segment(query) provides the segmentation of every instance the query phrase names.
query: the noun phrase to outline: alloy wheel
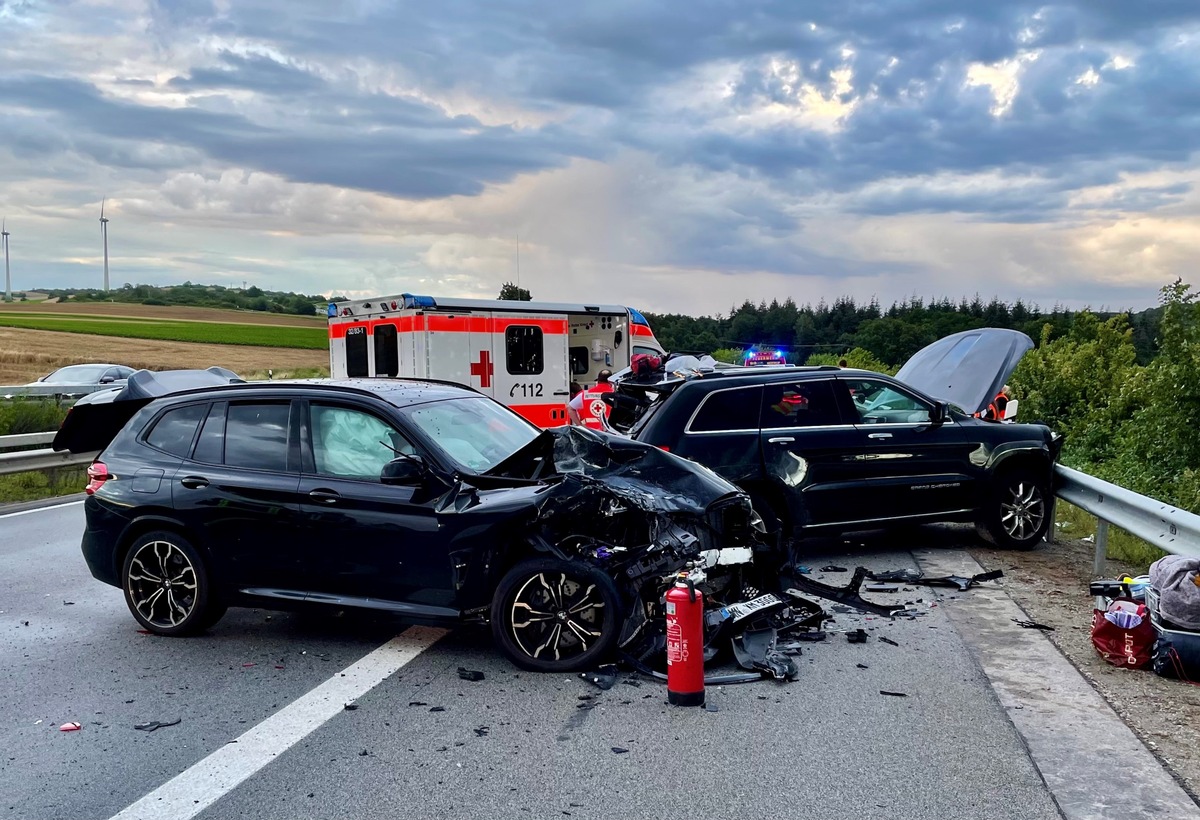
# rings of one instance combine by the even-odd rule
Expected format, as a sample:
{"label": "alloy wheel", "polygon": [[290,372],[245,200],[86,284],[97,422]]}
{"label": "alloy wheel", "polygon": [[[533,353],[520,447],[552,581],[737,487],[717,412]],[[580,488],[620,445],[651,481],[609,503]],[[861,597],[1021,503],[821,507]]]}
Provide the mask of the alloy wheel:
{"label": "alloy wheel", "polygon": [[158,628],[167,629],[177,627],[191,616],[196,607],[198,586],[196,569],[189,557],[178,545],[162,540],[154,540],[141,545],[130,560],[126,581],[130,603],[145,622]]}
{"label": "alloy wheel", "polygon": [[517,591],[511,606],[510,621],[513,639],[524,653],[534,659],[561,661],[583,654],[601,640],[605,601],[601,590],[594,584],[583,583],[564,572],[539,572],[526,580]]}
{"label": "alloy wheel", "polygon": [[1039,533],[1045,518],[1045,501],[1040,488],[1033,480],[1023,479],[1012,483],[1007,490],[1005,499],[1001,501],[1001,524],[1008,536],[1016,541],[1024,541]]}

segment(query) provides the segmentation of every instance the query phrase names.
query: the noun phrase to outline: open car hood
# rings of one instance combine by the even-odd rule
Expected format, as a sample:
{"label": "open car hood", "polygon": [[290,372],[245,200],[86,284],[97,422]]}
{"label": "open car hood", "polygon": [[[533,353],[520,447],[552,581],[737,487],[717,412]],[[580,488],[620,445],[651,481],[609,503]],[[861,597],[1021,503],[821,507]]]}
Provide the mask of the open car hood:
{"label": "open car hood", "polygon": [[969,413],[982,412],[1007,381],[1021,358],[1035,343],[1025,334],[1011,329],[984,328],[957,333],[943,338],[915,353],[896,374],[896,378],[936,399],[944,400]]}
{"label": "open car hood", "polygon": [[172,393],[245,381],[229,370],[218,367],[211,367],[205,370],[137,371],[130,375],[123,385],[85,395],[70,409],[52,443],[53,450],[80,453],[96,452],[104,449],[137,411],[155,399]]}

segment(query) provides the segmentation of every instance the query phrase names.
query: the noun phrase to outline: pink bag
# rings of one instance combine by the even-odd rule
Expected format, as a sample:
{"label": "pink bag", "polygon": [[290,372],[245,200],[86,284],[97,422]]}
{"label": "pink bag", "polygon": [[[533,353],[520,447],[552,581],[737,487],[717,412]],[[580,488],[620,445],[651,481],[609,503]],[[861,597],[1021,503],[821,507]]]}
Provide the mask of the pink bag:
{"label": "pink bag", "polygon": [[1145,668],[1151,664],[1153,647],[1156,637],[1147,608],[1144,604],[1131,599],[1121,598],[1113,601],[1106,610],[1094,609],[1091,636],[1092,642],[1098,653],[1108,662],[1116,666],[1135,669]]}

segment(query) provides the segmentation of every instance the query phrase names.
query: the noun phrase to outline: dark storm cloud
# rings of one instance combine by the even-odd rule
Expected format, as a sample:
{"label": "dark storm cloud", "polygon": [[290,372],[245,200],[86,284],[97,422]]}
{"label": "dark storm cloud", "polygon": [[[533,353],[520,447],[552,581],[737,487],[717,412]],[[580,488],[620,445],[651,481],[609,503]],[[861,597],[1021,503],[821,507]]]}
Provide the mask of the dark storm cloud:
{"label": "dark storm cloud", "polygon": [[186,91],[214,89],[242,89],[268,94],[293,94],[314,91],[324,86],[324,81],[311,73],[260,55],[243,56],[227,51],[221,51],[219,56],[223,66],[219,68],[194,68],[187,77],[176,77],[169,80],[168,86]]}
{"label": "dark storm cloud", "polygon": [[94,87],[78,81],[35,77],[0,79],[0,101],[48,113],[72,138],[74,150],[124,166],[120,158],[136,158],[139,154],[113,141],[128,141],[192,149],[218,161],[274,173],[291,180],[360,189],[413,198],[429,198],[478,193],[486,183],[507,180],[520,173],[537,171],[561,162],[572,138],[553,127],[525,133],[511,127],[485,127],[472,118],[450,118],[427,106],[400,99],[389,105],[380,97],[369,98],[358,110],[387,108],[375,118],[325,116],[323,128],[262,125],[240,115],[193,108],[171,108],[138,104],[104,97]]}
{"label": "dark storm cloud", "polygon": [[[1200,53],[1177,42],[1200,27],[1200,10],[1192,0],[1132,3],[1115,0],[1009,0],[999,4],[956,0],[880,0],[815,4],[784,0],[678,0],[651,4],[630,0],[589,4],[526,0],[487,4],[468,0],[415,0],[402,4],[348,0],[240,0],[222,11],[206,0],[158,3],[152,22],[159,43],[194,43],[198,34],[222,34],[273,55],[221,51],[168,81],[169,90],[196,94],[188,107],[166,108],[108,99],[83,82],[29,77],[0,82],[0,98],[43,112],[69,128],[70,142],[99,157],[95,139],[155,141],[200,153],[218,162],[277,173],[296,181],[329,183],[411,198],[469,194],[522,173],[561,166],[575,157],[607,157],[623,146],[651,152],[661,163],[724,172],[760,182],[781,202],[820,192],[848,194],[885,180],[988,172],[1046,181],[974,202],[914,185],[851,198],[851,211],[872,214],[951,210],[1025,221],[1063,209],[1069,191],[1190,160],[1200,143]],[[419,98],[386,95],[365,79],[363,61],[435,99],[444,94],[550,114],[556,125],[524,128],[488,125],[471,116],[453,116]],[[767,105],[797,106],[813,91],[853,106],[837,129],[822,131],[786,120],[755,124],[753,114]],[[1000,63],[1022,56],[1018,93],[1001,117],[993,89],[968,83],[970,65]],[[732,80],[719,104],[685,98],[681,81],[708,66],[724,66]],[[1135,57],[1135,66],[1117,71],[1110,59],[1119,52]],[[109,150],[125,162],[138,162],[138,151]],[[732,129],[720,123],[736,114],[750,124]],[[794,66],[800,77],[772,69],[772,62]],[[1100,80],[1091,86],[1075,82],[1088,71]],[[836,81],[829,73],[845,67],[851,74]],[[730,231],[748,219],[734,213]]]}

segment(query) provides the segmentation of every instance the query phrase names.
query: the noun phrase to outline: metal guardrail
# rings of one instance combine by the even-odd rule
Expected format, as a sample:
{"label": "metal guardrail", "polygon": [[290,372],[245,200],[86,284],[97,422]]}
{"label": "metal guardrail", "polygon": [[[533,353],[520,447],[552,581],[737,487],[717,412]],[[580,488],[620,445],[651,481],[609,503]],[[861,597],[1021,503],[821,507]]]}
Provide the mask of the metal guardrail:
{"label": "metal guardrail", "polygon": [[[94,460],[98,452],[75,454],[67,452],[57,452],[47,447],[42,449],[26,450],[15,452],[0,452],[0,475],[57,468],[88,465]],[[0,436],[0,450],[5,450],[42,444],[51,444],[56,432],[38,433]]]}
{"label": "metal guardrail", "polygon": [[1056,475],[1059,482],[1058,497],[1096,516],[1098,521],[1095,543],[1094,573],[1104,574],[1108,537],[1108,527],[1110,523],[1159,549],[1172,554],[1200,556],[1200,516],[1064,466],[1056,465]]}
{"label": "metal guardrail", "polygon": [[104,390],[113,389],[114,385],[109,384],[99,385],[40,385],[20,385],[0,386],[0,399],[5,399],[29,397],[76,397]]}

